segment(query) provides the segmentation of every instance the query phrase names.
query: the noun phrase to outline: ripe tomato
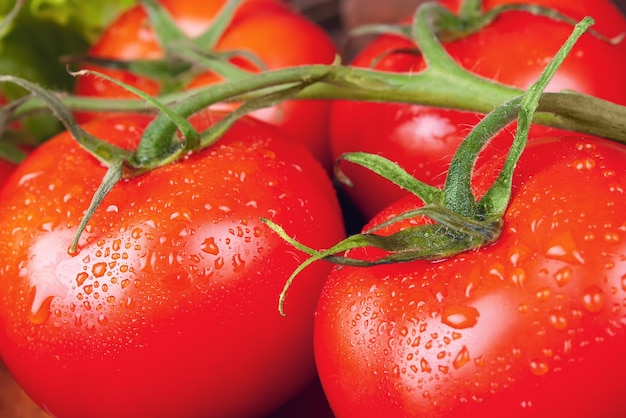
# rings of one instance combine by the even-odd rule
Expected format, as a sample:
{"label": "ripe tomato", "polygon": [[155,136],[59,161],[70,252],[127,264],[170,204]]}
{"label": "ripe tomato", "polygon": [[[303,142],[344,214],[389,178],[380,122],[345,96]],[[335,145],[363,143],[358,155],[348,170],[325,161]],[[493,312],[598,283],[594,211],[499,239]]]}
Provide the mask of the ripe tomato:
{"label": "ripe tomato", "polygon": [[[458,145],[482,116],[468,112],[406,104],[336,101],[331,111],[331,148],[334,159],[345,152],[362,151],[383,155],[396,162],[419,179],[430,184],[440,184],[444,179],[447,168]],[[446,49],[461,66],[481,76],[524,89],[531,85],[571,32],[572,26],[549,18],[522,12],[507,12],[481,31],[465,38],[445,45]],[[612,45],[587,33],[576,45],[570,56],[562,65],[548,87],[548,91],[570,89],[626,105],[626,80],[620,69],[626,67],[626,43]],[[352,65],[363,67],[373,66],[380,70],[396,72],[418,72],[425,67],[424,61],[420,55],[394,52],[415,49],[414,43],[396,36],[386,35],[373,41],[354,60]],[[345,164],[345,173],[355,184],[346,191],[368,219],[381,209],[407,193],[365,169]],[[626,33],[626,19],[615,6],[606,0],[573,2],[568,0],[538,0],[530,2],[555,8],[577,20],[588,14],[595,18],[597,24],[593,28],[611,37]],[[546,128],[534,127],[530,138],[558,132]],[[486,10],[501,4],[515,1],[487,0],[483,4]],[[504,150],[512,136],[508,131],[499,137]],[[459,0],[440,1],[453,10],[459,9]]]}
{"label": "ripe tomato", "polygon": [[[514,177],[513,196],[506,213],[501,237],[491,246],[437,261],[419,261],[365,268],[343,266],[334,268],[322,291],[316,315],[315,332],[315,353],[321,382],[337,417],[417,418],[468,417],[616,417],[625,415],[626,365],[623,354],[626,349],[626,232],[624,191],[626,187],[626,147],[600,138],[563,137],[532,140],[522,157]],[[382,211],[368,226],[379,224],[393,215],[422,205],[415,197],[405,197]],[[351,251],[350,256],[367,259],[382,255],[380,250],[368,248]],[[426,220],[415,219],[381,230],[385,234]],[[494,178],[490,172],[483,172],[481,179]]]}
{"label": "ripe tomato", "polygon": [[[312,342],[313,313],[319,291],[330,269],[322,264],[291,291],[284,318],[277,311],[278,296],[289,274],[305,257],[266,227],[259,217],[270,217],[314,246],[328,246],[344,236],[340,209],[331,183],[321,165],[301,146],[296,146],[274,127],[249,118],[238,122],[216,145],[139,177],[123,180],[113,188],[88,224],[75,255],[68,254],[68,246],[105,169],[65,133],[42,144],[19,167],[0,194],[0,355],[18,382],[37,403],[57,417],[169,417],[258,416],[272,411],[295,394],[315,376]],[[143,116],[122,116],[90,122],[84,126],[94,135],[132,149],[150,118]],[[205,112],[194,120],[200,130],[217,118]]]}
{"label": "ripe tomato", "polygon": [[[330,37],[319,27],[291,9],[288,4],[273,0],[249,0],[239,7],[229,26],[216,46],[216,52],[245,51],[252,54],[270,70],[306,64],[331,63],[336,56],[336,49]],[[253,116],[278,126],[297,140],[303,143],[321,161],[330,166],[330,154],[327,129],[330,105],[327,101],[287,101],[276,106],[252,112]],[[89,51],[89,56],[101,58],[131,60],[162,58],[163,52],[148,21],[147,14],[142,6],[136,6],[120,16],[107,29]],[[161,4],[167,9],[183,31],[192,38],[198,36],[211,25],[213,19],[225,1],[204,2],[200,1],[160,0]],[[90,76],[84,76],[77,80],[76,92],[80,95],[104,97],[135,97],[134,95],[106,81]],[[99,68],[99,70],[154,95],[158,94],[160,86],[157,81],[124,71]],[[220,78],[216,74],[206,73],[197,77],[188,87],[194,87],[219,82]],[[252,70],[260,71],[256,65],[241,57],[232,59],[236,65]],[[95,114],[80,114],[82,121],[93,118]]]}

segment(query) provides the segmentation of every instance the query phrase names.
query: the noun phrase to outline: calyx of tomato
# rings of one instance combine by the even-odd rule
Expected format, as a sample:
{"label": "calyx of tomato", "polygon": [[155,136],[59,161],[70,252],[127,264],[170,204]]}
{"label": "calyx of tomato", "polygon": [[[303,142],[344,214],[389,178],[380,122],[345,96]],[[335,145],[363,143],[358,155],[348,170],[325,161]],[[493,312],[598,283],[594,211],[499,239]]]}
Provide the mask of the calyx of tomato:
{"label": "calyx of tomato", "polygon": [[[281,227],[268,219],[262,220],[285,240],[310,256],[289,277],[279,299],[279,312],[284,315],[283,307],[287,292],[296,276],[311,263],[324,260],[338,264],[364,267],[382,264],[413,261],[419,259],[440,259],[491,244],[499,237],[503,224],[503,217],[510,200],[513,174],[517,163],[525,147],[531,123],[545,88],[578,39],[593,23],[592,18],[585,18],[576,25],[570,37],[556,54],[537,80],[526,93],[506,102],[485,116],[475,127],[456,150],[442,190],[419,181],[394,163],[381,156],[360,152],[344,154],[341,159],[366,167],[420,198],[424,202],[423,206],[396,216],[372,229],[348,237],[329,249],[317,250],[307,247],[285,233]],[[517,118],[516,134],[498,177],[482,197],[475,196],[471,186],[471,181],[475,164],[482,150],[496,134]],[[393,223],[420,215],[431,218],[435,223],[405,228],[390,235],[379,235],[375,231]],[[361,247],[374,247],[384,250],[386,255],[374,260],[364,260],[343,255],[349,250]],[[348,179],[339,171],[338,178],[349,183]]]}

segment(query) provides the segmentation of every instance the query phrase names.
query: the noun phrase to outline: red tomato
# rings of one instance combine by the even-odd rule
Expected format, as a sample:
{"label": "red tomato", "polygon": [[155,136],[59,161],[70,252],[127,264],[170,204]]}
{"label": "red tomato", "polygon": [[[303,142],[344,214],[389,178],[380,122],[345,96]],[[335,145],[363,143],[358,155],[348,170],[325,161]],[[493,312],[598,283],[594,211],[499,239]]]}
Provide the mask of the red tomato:
{"label": "red tomato", "polygon": [[[344,236],[341,214],[332,185],[319,163],[275,128],[249,118],[238,122],[217,144],[177,162],[132,179],[123,180],[108,194],[86,228],[75,256],[68,253],[70,242],[105,169],[66,133],[45,142],[22,163],[0,194],[0,356],[20,384],[37,403],[57,417],[156,417],[261,416],[290,399],[315,376],[312,342],[313,312],[321,286],[330,268],[320,264],[290,294],[284,318],[277,312],[278,296],[289,274],[305,257],[266,227],[259,217],[269,217],[313,246],[328,246]],[[95,121],[84,126],[89,132],[127,148],[134,148],[149,118],[136,115]],[[206,112],[195,120],[200,130],[216,118]]]}
{"label": "red tomato", "polygon": [[[323,289],[315,319],[315,353],[321,382],[337,417],[415,418],[490,417],[616,417],[625,415],[626,365],[623,354],[626,349],[626,200],[623,195],[626,188],[626,147],[600,138],[563,137],[533,140],[522,157],[514,177],[514,189],[501,237],[491,246],[438,261],[419,261],[366,268],[335,267]],[[395,215],[422,205],[416,197],[405,197],[382,211],[368,226],[376,225]],[[368,248],[351,251],[351,256],[368,260],[380,256],[382,251]],[[384,234],[427,221],[417,218],[380,231]],[[484,179],[494,177],[486,171]]]}
{"label": "red tomato", "polygon": [[[440,184],[444,180],[446,171],[457,146],[482,116],[476,113],[405,104],[336,101],[331,112],[331,146],[334,159],[345,152],[362,151],[383,155],[399,164],[419,179],[430,184]],[[446,45],[448,52],[465,68],[481,76],[524,89],[531,85],[571,32],[572,26],[552,19],[523,12],[509,12],[502,15],[490,25],[477,33]],[[586,33],[559,69],[547,89],[551,91],[570,89],[626,105],[626,79],[620,70],[626,66],[626,43],[612,45]],[[423,57],[413,54],[391,52],[415,48],[413,42],[390,35],[375,40],[356,57],[352,64],[361,67],[373,66],[381,70],[396,72],[418,72],[424,68]],[[406,193],[366,169],[345,164],[345,172],[355,185],[346,192],[368,219],[381,209]],[[594,1],[544,0],[531,2],[556,8],[575,19],[590,15],[596,19],[595,29],[610,37],[626,32],[626,19],[615,6],[606,0]],[[530,137],[544,136],[557,131],[535,126]],[[517,1],[485,0],[485,9]],[[508,131],[499,137],[504,149],[513,135]],[[441,1],[455,10],[460,2],[456,0]]]}
{"label": "red tomato", "polygon": [[[235,51],[246,51],[254,55],[270,70],[306,64],[331,63],[336,55],[336,49],[331,39],[322,29],[291,9],[287,4],[273,0],[249,0],[240,6],[228,28],[216,46],[216,52]],[[330,104],[325,101],[287,101],[277,106],[252,112],[253,116],[278,126],[297,140],[303,143],[318,159],[330,166],[330,154],[327,129]],[[142,6],[136,6],[114,21],[90,50],[88,55],[101,58],[129,60],[162,58],[163,52],[148,21],[147,15]],[[212,20],[225,1],[204,2],[200,1],[160,0],[161,4],[167,9],[183,31],[190,37],[197,37],[211,25]],[[107,81],[89,76],[78,78],[76,90],[79,95],[106,97],[135,97],[134,95]],[[99,68],[99,70],[154,95],[159,94],[159,82],[124,71]],[[218,82],[220,77],[207,73],[196,78],[188,88]],[[258,71],[255,65],[241,58],[237,58],[233,61],[240,66]],[[92,118],[92,114],[80,116],[82,121]]]}

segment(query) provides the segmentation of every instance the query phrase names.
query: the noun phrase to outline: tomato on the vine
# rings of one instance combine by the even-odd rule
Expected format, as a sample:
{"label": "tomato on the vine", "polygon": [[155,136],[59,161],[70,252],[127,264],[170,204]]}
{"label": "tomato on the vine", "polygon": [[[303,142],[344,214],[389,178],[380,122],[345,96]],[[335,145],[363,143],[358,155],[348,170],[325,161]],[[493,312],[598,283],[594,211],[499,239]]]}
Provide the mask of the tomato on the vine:
{"label": "tomato on the vine", "polygon": [[[450,161],[459,143],[482,116],[475,113],[419,105],[349,101],[336,101],[331,111],[331,148],[334,159],[345,152],[362,151],[383,155],[396,162],[419,179],[430,184],[440,184],[444,179]],[[445,42],[446,51],[464,68],[478,75],[509,85],[525,89],[535,80],[572,30],[572,25],[552,18],[521,11],[510,11],[502,14],[493,22],[478,32],[452,42]],[[568,89],[588,94],[620,104],[626,104],[626,79],[620,70],[626,66],[626,41],[615,45],[590,33],[584,35],[554,77],[547,90],[554,91]],[[395,35],[383,35],[369,44],[354,59],[351,65],[393,72],[417,72],[425,69],[425,62],[412,41]],[[384,207],[405,194],[402,190],[363,168],[346,165],[345,172],[355,185],[346,191],[368,219]],[[551,7],[574,19],[590,15],[597,21],[593,28],[606,37],[615,37],[626,32],[626,19],[609,0],[592,1],[536,0],[529,3]],[[534,126],[529,138],[539,137],[559,132],[553,129]],[[520,2],[505,0],[484,0],[484,10],[489,10],[499,5]],[[498,140],[504,150],[512,137],[511,131],[505,131]],[[446,6],[456,12],[461,2],[457,0],[439,0]]]}
{"label": "tomato on the vine", "polygon": [[[271,70],[307,64],[329,64],[333,62],[337,51],[332,39],[323,29],[294,10],[286,3],[274,0],[248,0],[239,6],[228,27],[215,46],[215,50],[206,52],[231,52],[237,54],[230,60],[236,65],[251,71]],[[278,126],[298,141],[302,142],[312,153],[326,165],[330,165],[330,154],[327,129],[330,107],[328,101],[318,100],[286,101],[278,105],[252,112],[252,116]],[[88,52],[89,57],[123,60],[159,59],[163,52],[144,8],[140,4],[124,13],[112,22]],[[183,32],[191,38],[197,37],[212,24],[214,18],[224,4],[224,0],[208,2],[192,0],[160,0],[161,5],[167,10]],[[95,76],[82,76],[77,81],[76,91],[79,95],[103,97],[136,97],[131,93]],[[98,67],[97,70],[137,87],[153,95],[158,94],[161,87],[159,81],[124,70]],[[186,87],[190,88],[219,82],[222,78],[211,71],[197,75]],[[81,122],[91,118],[95,115],[80,113]]]}
{"label": "tomato on the vine", "polygon": [[[514,173],[512,198],[504,217],[503,234],[492,245],[435,261],[422,260],[371,267],[342,266],[334,268],[322,291],[315,321],[315,354],[321,382],[337,417],[415,418],[472,417],[616,417],[625,415],[626,365],[626,219],[626,170],[626,146],[595,137],[574,136],[531,140]],[[413,194],[385,208],[365,229],[422,204]],[[376,233],[386,234],[428,221],[420,217],[388,225]],[[383,251],[368,247],[349,251],[351,257],[370,260],[379,257]],[[493,170],[478,171],[475,186],[483,191],[493,177]]]}
{"label": "tomato on the vine", "polygon": [[[288,275],[305,257],[269,230],[260,217],[273,219],[314,246],[328,246],[344,236],[341,213],[332,184],[323,168],[302,146],[295,144],[276,128],[248,117],[237,122],[215,145],[137,177],[124,179],[114,186],[93,215],[81,237],[76,255],[67,252],[79,223],[106,169],[66,133],[49,140],[27,157],[0,193],[0,355],[18,382],[37,403],[57,417],[171,417],[256,416],[272,411],[299,391],[315,376],[312,339],[313,313],[319,292],[331,266],[319,265],[291,292],[284,318],[277,311],[278,296]],[[86,131],[125,148],[134,148],[150,117],[135,115],[101,119],[85,124]],[[214,112],[204,112],[192,119],[199,130],[218,120]]]}

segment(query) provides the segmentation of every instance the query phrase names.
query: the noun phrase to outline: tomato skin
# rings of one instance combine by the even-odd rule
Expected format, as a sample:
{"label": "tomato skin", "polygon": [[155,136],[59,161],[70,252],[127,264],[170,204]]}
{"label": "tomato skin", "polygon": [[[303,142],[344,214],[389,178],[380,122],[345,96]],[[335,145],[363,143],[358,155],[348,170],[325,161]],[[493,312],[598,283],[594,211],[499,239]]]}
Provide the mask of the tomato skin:
{"label": "tomato skin", "polygon": [[[626,184],[626,147],[605,140],[579,137],[533,140],[523,155],[514,178],[514,195],[506,213],[503,234],[493,245],[436,262],[422,261],[366,268],[335,267],[323,289],[316,312],[315,333],[315,355],[321,381],[336,417],[433,417],[437,418],[498,416],[517,417],[615,417],[625,415],[626,363],[622,354],[626,348],[625,309],[626,233],[624,192]],[[421,204],[417,198],[405,197],[382,211],[368,226],[374,225]],[[352,257],[372,259],[381,252],[370,248],[351,251]],[[383,231],[384,234],[406,227],[408,223]],[[486,180],[494,178],[492,172],[480,175]]]}
{"label": "tomato skin", "polygon": [[[332,39],[319,27],[291,9],[289,5],[273,0],[249,0],[240,6],[228,28],[216,46],[216,52],[235,51],[245,51],[254,55],[269,70],[307,64],[332,63],[337,51]],[[252,116],[278,126],[298,141],[302,142],[323,164],[330,165],[330,154],[327,128],[330,109],[330,102],[319,100],[286,101],[276,106],[252,112]],[[149,24],[146,12],[141,6],[136,6],[114,21],[91,48],[89,54],[94,57],[129,60],[162,58],[163,52]],[[213,18],[223,4],[224,0],[211,2],[160,0],[161,4],[167,9],[183,31],[190,37],[198,37],[211,23]],[[133,94],[107,81],[90,76],[82,76],[77,81],[76,92],[80,95],[102,97],[135,97]],[[159,82],[126,71],[98,68],[98,70],[139,88],[153,95],[159,94]],[[219,82],[221,78],[211,73],[205,73],[194,79],[187,87],[198,87]],[[235,58],[233,63],[250,70],[259,70],[257,66],[242,58]],[[79,113],[79,120],[84,121],[92,119],[96,114]]]}
{"label": "tomato skin", "polygon": [[[46,142],[26,159],[0,193],[0,275],[0,355],[18,382],[37,403],[57,417],[164,417],[257,416],[270,412],[297,393],[315,376],[312,342],[313,313],[318,293],[330,267],[320,265],[290,291],[283,318],[278,312],[278,296],[289,274],[305,257],[271,231],[259,218],[268,217],[314,246],[329,246],[344,236],[341,214],[332,185],[319,163],[301,146],[295,146],[276,128],[246,118],[237,124],[215,145],[178,162],[117,184],[93,216],[80,242],[78,255],[71,256],[66,252],[79,221],[105,170],[65,133]],[[133,149],[149,117],[131,116],[95,121],[85,126],[92,134]],[[199,129],[217,118],[205,113],[196,119]],[[324,230],[315,225],[324,221]]]}
{"label": "tomato skin", "polygon": [[[459,143],[482,117],[475,113],[405,104],[371,103],[352,101],[335,101],[332,106],[330,133],[333,158],[350,151],[364,151],[383,155],[396,162],[421,180],[433,185],[442,184],[450,161]],[[487,27],[477,33],[457,41],[444,44],[447,51],[461,66],[481,76],[524,89],[531,85],[571,32],[572,26],[551,19],[522,12],[506,12]],[[626,63],[626,43],[611,45],[586,33],[557,72],[547,91],[570,89],[626,105],[626,79],[620,74]],[[374,40],[356,56],[351,65],[362,67],[373,66],[380,70],[396,72],[419,72],[426,66],[421,56],[403,53],[390,54],[390,52],[415,49],[415,45],[407,40],[395,36],[387,35]],[[342,168],[355,185],[345,190],[368,220],[377,212],[407,193],[365,169],[345,163]],[[610,1],[576,2],[557,0],[542,0],[531,2],[557,8],[576,20],[590,14],[598,22],[593,28],[611,37],[626,32],[626,19]],[[531,132],[531,138],[559,134],[558,130],[535,126]],[[504,150],[512,135],[512,128],[498,137]],[[487,9],[514,1],[487,0],[483,6]],[[456,0],[439,1],[453,10],[457,10],[460,2]]]}

